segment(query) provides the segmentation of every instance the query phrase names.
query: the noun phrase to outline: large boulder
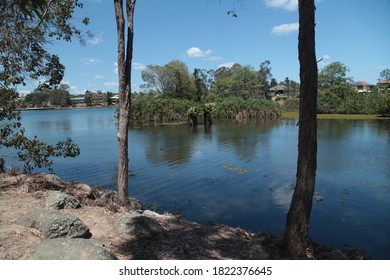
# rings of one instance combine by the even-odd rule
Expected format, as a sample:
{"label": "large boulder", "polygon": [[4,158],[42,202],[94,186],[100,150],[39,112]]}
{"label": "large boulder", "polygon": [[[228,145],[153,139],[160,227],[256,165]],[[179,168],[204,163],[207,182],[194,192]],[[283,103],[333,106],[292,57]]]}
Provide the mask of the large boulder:
{"label": "large boulder", "polygon": [[95,240],[89,239],[81,239],[61,238],[59,239],[52,239],[44,240],[35,248],[35,252],[32,254],[31,259],[36,260],[117,260],[116,256],[102,244],[101,244]]}
{"label": "large boulder", "polygon": [[89,185],[81,183],[75,183],[77,184],[73,184],[71,188],[69,189],[71,193],[78,197],[88,198],[92,197],[92,189]]}
{"label": "large boulder", "polygon": [[166,237],[167,233],[164,227],[160,223],[153,219],[136,212],[127,213],[120,213],[117,215],[118,223],[122,226],[123,230],[127,231],[130,235],[134,235],[135,237],[143,239],[160,238]]}
{"label": "large boulder", "polygon": [[61,238],[65,237],[76,238],[87,238],[92,237],[89,228],[77,217],[68,213],[63,213],[59,211],[49,210],[42,210],[30,214],[25,217],[23,223],[25,226],[35,228],[39,230],[44,238]]}
{"label": "large boulder", "polygon": [[64,193],[56,191],[51,191],[53,192],[49,192],[49,193],[46,200],[46,206],[47,208],[59,210],[59,209],[70,208],[75,209],[79,207],[80,207],[80,202],[78,199],[71,195]]}

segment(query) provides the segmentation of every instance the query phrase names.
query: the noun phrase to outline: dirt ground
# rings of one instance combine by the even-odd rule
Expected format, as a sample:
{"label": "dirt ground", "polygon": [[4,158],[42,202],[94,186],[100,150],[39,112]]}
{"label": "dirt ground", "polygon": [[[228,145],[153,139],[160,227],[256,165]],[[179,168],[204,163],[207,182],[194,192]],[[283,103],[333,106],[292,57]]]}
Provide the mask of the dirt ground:
{"label": "dirt ground", "polygon": [[[46,205],[46,198],[49,191],[61,191],[74,194],[81,202],[81,207],[74,209],[64,209],[59,211],[68,212],[80,218],[89,228],[93,238],[99,241],[112,251],[120,259],[202,259],[283,259],[281,247],[281,237],[264,234],[251,233],[239,228],[233,228],[219,224],[208,224],[202,225],[183,219],[179,216],[167,213],[159,214],[147,210],[144,214],[160,223],[166,231],[165,236],[152,238],[139,238],[129,233],[123,225],[122,214],[128,212],[135,211],[117,206],[111,197],[102,195],[105,191],[93,189],[93,193],[86,197],[74,191],[73,183],[62,181],[58,177],[41,174],[27,175],[12,175],[1,173],[0,178],[0,259],[29,259],[33,252],[36,245],[42,241],[41,233],[37,229],[23,227],[20,222],[29,213],[43,209]],[[364,251],[347,248],[324,248],[313,242],[307,250],[308,259],[368,259],[370,258]]]}

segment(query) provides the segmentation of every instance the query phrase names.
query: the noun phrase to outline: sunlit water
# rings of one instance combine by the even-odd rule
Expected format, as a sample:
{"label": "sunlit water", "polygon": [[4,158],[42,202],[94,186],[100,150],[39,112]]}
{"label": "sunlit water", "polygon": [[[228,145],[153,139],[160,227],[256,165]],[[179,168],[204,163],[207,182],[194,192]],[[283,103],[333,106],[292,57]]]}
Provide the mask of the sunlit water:
{"label": "sunlit water", "polygon": [[[144,206],[162,211],[179,212],[188,219],[203,223],[212,221],[240,227],[255,232],[270,232],[279,234],[283,232],[296,172],[298,127],[295,120],[283,119],[275,122],[243,124],[217,123],[208,131],[202,126],[192,130],[187,125],[154,127],[147,126],[130,129],[129,154],[131,173],[136,175],[130,178],[129,194],[140,199]],[[390,120],[369,121],[319,120],[318,137],[318,164],[316,190],[310,225],[310,236],[322,245],[359,247],[367,250],[376,258],[390,260]],[[101,108],[23,112],[23,123],[29,136],[36,134],[52,143],[70,136],[81,147],[81,155],[74,159],[55,159],[54,172],[64,179],[81,181],[91,185],[115,188],[116,180],[117,156],[116,122],[113,108]]]}

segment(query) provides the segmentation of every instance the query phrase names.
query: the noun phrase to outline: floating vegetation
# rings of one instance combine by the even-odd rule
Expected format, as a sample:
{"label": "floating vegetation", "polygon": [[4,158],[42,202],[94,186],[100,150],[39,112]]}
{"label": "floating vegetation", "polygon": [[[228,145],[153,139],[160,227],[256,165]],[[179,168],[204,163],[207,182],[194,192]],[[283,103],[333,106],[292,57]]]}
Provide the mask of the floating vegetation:
{"label": "floating vegetation", "polygon": [[320,202],[324,201],[324,197],[320,194],[317,192],[315,192],[313,197],[314,201],[319,202]]}
{"label": "floating vegetation", "polygon": [[246,169],[238,167],[236,167],[232,164],[224,164],[223,166],[224,168],[232,171],[236,174],[243,175],[241,174],[245,174],[251,171],[255,171],[256,169],[256,167],[252,167],[251,169]]}
{"label": "floating vegetation", "polygon": [[349,201],[347,200],[339,200],[339,203],[342,204],[349,204]]}

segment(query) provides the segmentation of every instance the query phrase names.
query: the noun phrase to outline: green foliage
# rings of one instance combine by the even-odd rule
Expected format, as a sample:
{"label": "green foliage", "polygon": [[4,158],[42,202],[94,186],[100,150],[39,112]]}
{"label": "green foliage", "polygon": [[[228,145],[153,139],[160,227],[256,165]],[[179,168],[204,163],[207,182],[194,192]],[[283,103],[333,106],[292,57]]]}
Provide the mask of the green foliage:
{"label": "green foliage", "polygon": [[218,69],[215,73],[215,79],[214,92],[220,99],[224,99],[233,96],[248,99],[252,97],[258,97],[265,96],[263,88],[264,86],[259,80],[258,73],[250,66],[242,66],[238,64],[234,64],[231,68],[223,67]]}
{"label": "green foliage", "polygon": [[14,135],[14,137],[7,142],[5,146],[8,147],[12,147],[16,149],[19,160],[23,162],[24,166],[24,172],[31,172],[35,166],[39,168],[45,167],[52,171],[52,163],[51,157],[75,157],[80,154],[80,150],[78,146],[74,144],[72,140],[68,138],[64,141],[60,141],[53,146],[48,144],[44,141],[40,141],[35,135],[32,140],[24,136],[24,132],[23,130],[19,133]]}
{"label": "green foliage", "polygon": [[379,75],[379,82],[389,81],[390,79],[390,69],[387,68],[387,69],[382,70]]}
{"label": "green foliage", "polygon": [[345,65],[340,62],[334,62],[327,65],[319,72],[318,77],[318,83],[319,89],[321,89],[339,85],[343,85],[350,84],[353,80],[349,77],[347,77],[347,72],[348,74],[349,70]]}
{"label": "green foliage", "polygon": [[57,88],[50,88],[43,84],[44,85],[40,84],[31,94],[27,94],[23,102],[23,105],[30,106],[44,106],[49,104],[49,102],[51,106],[61,107],[65,107],[71,105],[70,95],[68,85],[62,84]]}
{"label": "green foliage", "polygon": [[[24,135],[25,131],[21,124],[21,119],[20,112],[15,111],[15,103],[14,101],[17,96],[16,92],[12,90],[4,90],[0,96],[0,106],[3,110],[0,110],[0,132],[1,136],[0,145],[7,148],[12,148],[16,150],[19,160],[23,162],[25,172],[29,172],[33,170],[34,167],[45,167],[51,170],[52,162],[51,157],[74,157],[79,155],[80,153],[79,147],[72,142],[69,138],[54,145],[48,145],[45,141],[41,141],[35,136],[31,140]],[[0,163],[4,164],[4,159],[0,159]]]}
{"label": "green foliage", "polygon": [[[45,90],[53,89],[58,91],[52,96],[52,102],[60,104],[65,100],[69,101],[68,97],[64,97],[64,90],[55,88],[62,80],[65,68],[60,62],[58,56],[50,54],[44,47],[54,40],[61,40],[70,41],[74,35],[81,40],[81,31],[71,22],[75,9],[83,6],[78,0],[54,0],[50,1],[42,0],[21,0],[15,1],[5,0],[0,2],[0,132],[1,136],[0,146],[16,149],[19,158],[24,164],[24,171],[30,171],[35,167],[44,167],[51,168],[52,162],[49,158],[58,156],[69,157],[77,156],[80,152],[78,147],[69,139],[58,142],[55,146],[48,145],[35,136],[31,140],[24,135],[25,130],[21,125],[21,114],[15,110],[15,101],[18,95],[12,87],[25,83],[25,79],[29,77],[33,79],[46,78],[44,85],[36,94],[29,97],[31,103],[36,103],[48,97]],[[4,171],[4,159],[0,158],[0,171]],[[81,23],[88,24],[88,19],[84,18]]]}
{"label": "green foliage", "polygon": [[187,110],[187,112],[188,116],[193,117],[200,115],[201,111],[201,109],[197,106],[193,106],[191,107]]}
{"label": "green foliage", "polygon": [[131,115],[130,117],[132,121],[137,122],[152,122],[156,123],[175,122],[183,122],[187,121],[189,109],[192,107],[196,107],[197,103],[196,102],[184,99],[169,98],[156,96],[152,94],[148,94],[150,95],[140,96],[133,100],[132,103]]}
{"label": "green foliage", "polygon": [[390,114],[390,91],[382,91],[375,89],[371,92],[362,92],[364,93],[357,92],[349,86],[345,85],[346,86],[335,86],[319,92],[317,101],[318,105],[318,113],[329,114],[383,114],[385,115]]}
{"label": "green foliage", "polygon": [[92,94],[93,94],[92,92],[87,90],[85,93],[84,97],[84,101],[87,106],[92,106],[93,102]]}
{"label": "green foliage", "polygon": [[49,101],[49,94],[47,90],[48,89],[38,87],[32,92],[31,93],[26,95],[24,101],[23,100],[24,105],[41,106]]}
{"label": "green foliage", "polygon": [[148,65],[146,69],[142,71],[142,78],[145,83],[142,87],[143,88],[151,90],[155,92],[159,95],[165,97],[188,99],[197,100],[196,94],[195,96],[196,91],[194,79],[192,75],[189,72],[188,68],[185,63],[177,60],[174,60],[163,66],[152,65]]}
{"label": "green foliage", "polygon": [[[53,40],[60,40],[71,41],[72,37],[76,36],[81,39],[81,32],[71,21],[76,8],[81,8],[82,4],[77,0],[54,0],[50,1],[40,0],[35,1],[27,0],[22,0],[16,1],[6,0],[0,2],[0,66],[0,87],[7,87],[25,83],[26,76],[36,79],[43,77],[47,77],[47,84],[52,85],[59,84],[64,74],[64,67],[59,61],[58,56],[50,54],[44,47]],[[82,22],[88,25],[88,19],[83,19]]]}
{"label": "green foliage", "polygon": [[219,119],[260,119],[277,118],[280,114],[280,109],[279,105],[271,101],[264,99],[253,98],[245,99],[238,97],[230,97],[215,104],[215,111],[214,116]]}

